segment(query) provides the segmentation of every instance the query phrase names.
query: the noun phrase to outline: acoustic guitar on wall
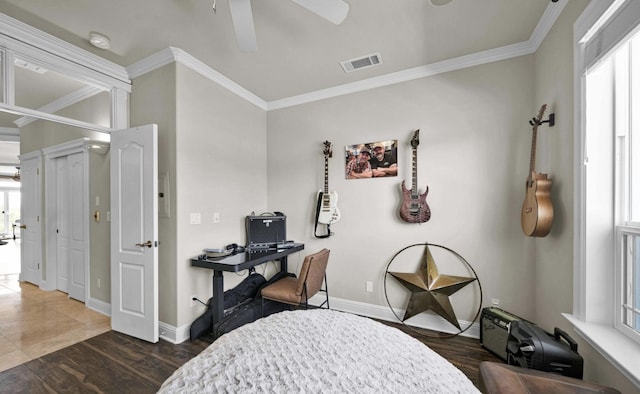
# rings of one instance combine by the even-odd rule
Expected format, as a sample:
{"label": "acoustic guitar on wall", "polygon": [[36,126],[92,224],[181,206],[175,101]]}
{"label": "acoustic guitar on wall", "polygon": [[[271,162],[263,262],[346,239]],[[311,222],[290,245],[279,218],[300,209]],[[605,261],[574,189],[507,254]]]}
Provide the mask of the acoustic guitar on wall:
{"label": "acoustic guitar on wall", "polygon": [[425,189],[424,193],[419,194],[417,186],[417,148],[419,144],[419,130],[415,130],[414,134],[411,141],[412,151],[412,187],[409,191],[405,186],[405,180],[402,181],[401,188],[403,196],[403,200],[399,212],[401,219],[409,223],[422,223],[426,222],[430,219],[431,215],[430,209],[426,201],[426,197],[429,190],[428,185]]}
{"label": "acoustic guitar on wall", "polygon": [[544,237],[549,234],[553,219],[553,206],[551,201],[550,194],[552,183],[547,174],[535,172],[535,163],[537,136],[538,126],[543,123],[542,119],[547,107],[545,103],[540,109],[537,118],[533,118],[529,123],[533,125],[529,174],[526,183],[526,191],[521,213],[521,223],[522,229],[525,235],[533,237]]}

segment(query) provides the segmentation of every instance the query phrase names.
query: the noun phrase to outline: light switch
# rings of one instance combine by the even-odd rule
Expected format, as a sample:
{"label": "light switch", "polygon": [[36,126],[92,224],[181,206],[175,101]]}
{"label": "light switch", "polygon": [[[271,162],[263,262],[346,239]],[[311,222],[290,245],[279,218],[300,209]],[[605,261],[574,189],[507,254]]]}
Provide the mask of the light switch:
{"label": "light switch", "polygon": [[201,224],[201,213],[191,213],[190,216],[190,224]]}

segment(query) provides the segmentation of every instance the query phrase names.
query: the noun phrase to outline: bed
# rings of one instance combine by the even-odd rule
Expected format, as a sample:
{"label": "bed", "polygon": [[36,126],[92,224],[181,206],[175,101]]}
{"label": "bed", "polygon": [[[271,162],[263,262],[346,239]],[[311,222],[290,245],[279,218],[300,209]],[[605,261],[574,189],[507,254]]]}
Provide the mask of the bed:
{"label": "bed", "polygon": [[159,393],[237,393],[258,392],[281,393],[299,392],[318,393],[401,393],[480,393],[460,370],[422,343],[396,329],[370,319],[346,313],[324,309],[310,310],[286,311],[269,316],[225,334],[173,373],[161,386]]}

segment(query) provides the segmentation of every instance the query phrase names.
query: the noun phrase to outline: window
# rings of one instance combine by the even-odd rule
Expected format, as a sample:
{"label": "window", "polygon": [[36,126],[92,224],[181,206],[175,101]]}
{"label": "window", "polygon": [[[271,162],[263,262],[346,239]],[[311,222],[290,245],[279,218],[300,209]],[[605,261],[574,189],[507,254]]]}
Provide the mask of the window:
{"label": "window", "polygon": [[574,268],[574,309],[572,315],[565,315],[582,337],[637,386],[640,387],[640,365],[637,361],[640,356],[640,33],[640,0],[612,0],[599,2],[591,2],[574,26],[575,40],[576,131],[574,135],[575,153]]}
{"label": "window", "polygon": [[[628,40],[623,42],[604,62],[611,63],[613,92],[611,96],[615,139],[615,232],[616,262],[615,279],[618,284],[615,288],[615,300],[616,310],[614,326],[640,343],[640,163],[640,100],[640,34],[635,34]],[[587,94],[589,94],[589,77],[587,77]]]}

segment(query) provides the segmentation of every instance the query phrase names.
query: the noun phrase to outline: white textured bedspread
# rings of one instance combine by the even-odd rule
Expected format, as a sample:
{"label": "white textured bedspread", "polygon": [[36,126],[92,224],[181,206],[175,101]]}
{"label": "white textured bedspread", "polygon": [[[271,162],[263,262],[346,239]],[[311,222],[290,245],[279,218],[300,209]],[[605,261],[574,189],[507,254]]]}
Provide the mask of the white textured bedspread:
{"label": "white textured bedspread", "polygon": [[330,310],[298,310],[278,313],[241,327],[221,337],[197,356],[185,364],[163,383],[160,393],[251,393],[255,392],[286,393],[298,392],[317,393],[479,393],[477,389],[462,372],[422,343],[396,329],[363,317]]}

